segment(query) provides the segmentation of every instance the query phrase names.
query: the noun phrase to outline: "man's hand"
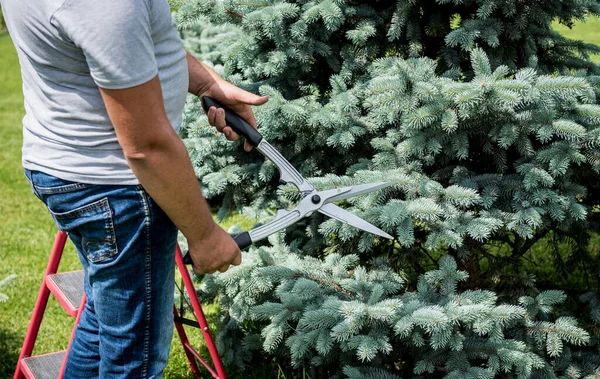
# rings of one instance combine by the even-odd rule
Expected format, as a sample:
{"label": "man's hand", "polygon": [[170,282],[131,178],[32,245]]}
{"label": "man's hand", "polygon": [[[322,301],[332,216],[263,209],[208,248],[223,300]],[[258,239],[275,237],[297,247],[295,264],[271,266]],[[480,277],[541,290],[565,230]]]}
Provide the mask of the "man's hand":
{"label": "man's hand", "polygon": [[[187,58],[190,81],[189,88],[189,92],[201,97],[206,95],[211,97],[232,110],[238,114],[256,129],[257,127],[256,120],[250,106],[252,105],[257,106],[265,103],[269,100],[267,96],[259,96],[239,88],[223,79],[210,69],[188,53]],[[211,107],[207,113],[209,124],[216,127],[218,131],[222,132],[228,140],[233,141],[241,137],[226,125],[224,110]],[[245,151],[250,151],[253,147],[246,141],[244,145]]]}
{"label": "man's hand", "polygon": [[190,159],[185,146],[170,124],[165,111],[159,77],[157,76],[148,82],[131,88],[114,90],[99,88],[109,116],[114,126],[119,143],[130,166],[144,188],[165,212],[187,239],[196,272],[200,273],[226,270],[230,264],[241,264],[241,253],[235,241],[215,223],[200,190]]}
{"label": "man's hand", "polygon": [[193,262],[193,269],[196,274],[203,274],[207,273],[211,274],[217,271],[224,272],[232,265],[240,265],[242,258],[241,252],[234,240],[222,228],[215,224],[211,231],[208,232],[202,240],[196,241],[189,241],[189,253]]}
{"label": "man's hand", "polygon": [[[268,101],[268,97],[256,95],[239,88],[224,80],[216,80],[213,85],[202,95],[208,95],[234,111],[257,130],[256,120],[252,111],[250,105],[261,105]],[[239,139],[241,137],[230,128],[226,123],[224,110],[211,107],[207,113],[209,124],[216,127],[216,129],[224,134],[227,139],[231,141]],[[245,140],[244,147],[245,151],[249,152],[253,147]]]}

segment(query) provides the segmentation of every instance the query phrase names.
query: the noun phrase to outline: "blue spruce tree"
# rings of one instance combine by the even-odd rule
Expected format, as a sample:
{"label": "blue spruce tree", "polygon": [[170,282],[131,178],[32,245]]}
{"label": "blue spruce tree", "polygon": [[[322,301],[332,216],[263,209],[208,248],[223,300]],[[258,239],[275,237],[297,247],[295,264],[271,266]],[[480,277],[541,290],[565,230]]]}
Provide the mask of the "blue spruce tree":
{"label": "blue spruce tree", "polygon": [[[598,241],[600,194],[600,68],[588,59],[599,47],[563,38],[549,27],[555,18],[566,24],[600,12],[599,1],[435,0],[393,1],[302,0],[292,1],[188,0],[176,15],[188,48],[235,84],[271,97],[268,104],[255,109],[261,133],[319,189],[379,181],[394,181],[395,187],[346,201],[342,206],[393,235],[396,240],[388,241],[316,214],[244,253],[244,264],[223,274],[205,277],[199,291],[206,300],[220,300],[218,344],[232,369],[277,356],[279,365],[309,368],[311,377],[384,378],[415,377],[468,378],[590,378],[600,375],[597,336],[600,319],[600,295],[597,291],[600,258],[590,241]],[[190,99],[185,116],[184,136],[206,196],[218,209],[221,218],[236,210],[259,222],[268,222],[276,208],[289,207],[300,198],[294,185],[279,185],[277,168],[257,152],[245,153],[238,143],[229,143],[208,127],[197,99]]]}

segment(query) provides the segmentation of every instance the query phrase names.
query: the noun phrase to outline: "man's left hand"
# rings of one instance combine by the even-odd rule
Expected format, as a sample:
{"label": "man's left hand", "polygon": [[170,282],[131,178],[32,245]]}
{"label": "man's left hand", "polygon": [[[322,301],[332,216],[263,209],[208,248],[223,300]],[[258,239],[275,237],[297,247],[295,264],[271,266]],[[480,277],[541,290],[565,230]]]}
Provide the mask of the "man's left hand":
{"label": "man's left hand", "polygon": [[[259,96],[244,90],[222,79],[215,81],[203,95],[210,96],[235,112],[256,129],[257,125],[256,121],[250,105],[258,106],[268,102],[268,96]],[[228,140],[233,141],[241,137],[236,133],[230,127],[226,125],[224,110],[211,107],[207,113],[209,124],[216,127],[218,131],[222,132]],[[245,140],[244,147],[245,151],[249,152],[253,147]]]}

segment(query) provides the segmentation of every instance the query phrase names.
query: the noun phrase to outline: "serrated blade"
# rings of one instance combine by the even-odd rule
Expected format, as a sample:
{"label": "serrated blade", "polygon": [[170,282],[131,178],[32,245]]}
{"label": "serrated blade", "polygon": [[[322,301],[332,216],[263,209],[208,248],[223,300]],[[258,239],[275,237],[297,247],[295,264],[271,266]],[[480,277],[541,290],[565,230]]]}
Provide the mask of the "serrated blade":
{"label": "serrated blade", "polygon": [[394,239],[392,236],[380,229],[357,216],[333,204],[326,204],[319,208],[319,212],[327,216],[360,229],[382,237],[390,239]]}

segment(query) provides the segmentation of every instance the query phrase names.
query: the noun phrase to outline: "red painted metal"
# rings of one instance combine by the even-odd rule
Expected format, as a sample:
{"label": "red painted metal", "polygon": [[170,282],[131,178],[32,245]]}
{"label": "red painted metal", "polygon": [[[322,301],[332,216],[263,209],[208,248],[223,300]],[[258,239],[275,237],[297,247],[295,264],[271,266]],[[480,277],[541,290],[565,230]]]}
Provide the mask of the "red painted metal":
{"label": "red painted metal", "polygon": [[219,376],[191,345],[190,346],[189,342],[183,345],[185,350],[190,352],[194,357],[200,361],[203,366],[207,369],[212,376],[214,378],[219,379]]}
{"label": "red painted metal", "polygon": [[75,335],[77,325],[79,324],[80,318],[86,302],[86,295],[84,294],[80,303],[77,314],[75,323],[70,337],[68,346],[62,363],[58,379],[63,379],[66,366],[67,362],[68,354]]}
{"label": "red painted metal", "polygon": [[[196,294],[196,290],[187,268],[183,261],[183,255],[178,244],[176,250],[176,262],[181,275],[195,315],[198,322],[214,365],[214,370],[190,344],[182,324],[176,321],[175,326],[183,345],[191,370],[195,377],[202,377],[197,362],[198,361],[205,367],[214,379],[227,379],[223,365],[214,342],[202,308]],[[67,233],[59,231],[56,236],[55,240],[33,313],[17,364],[13,379],[22,379],[25,374],[31,374],[23,362],[23,358],[29,357],[32,353],[51,291],[48,286],[46,278],[50,275],[56,274],[67,239]],[[76,326],[79,321],[86,299],[84,294],[77,313],[74,326],[60,371],[59,379],[63,378],[69,350],[75,334]],[[174,305],[174,316],[178,316],[177,310]]]}
{"label": "red painted metal", "polygon": [[176,253],[176,262],[184,282],[185,287],[188,292],[190,301],[198,322],[214,365],[217,376],[213,374],[213,378],[218,379],[226,379],[227,377],[216,346],[214,342],[207,322],[201,306],[195,291],[195,288],[187,267],[183,262],[183,255],[179,246],[177,246]]}
{"label": "red painted metal", "polygon": [[[187,337],[187,335],[183,326],[180,322],[175,321],[175,327],[183,346],[191,371],[195,378],[201,378],[201,374],[195,359],[196,355],[192,353],[193,348],[191,346]],[[212,368],[204,364],[202,359],[201,362],[207,369],[212,375]],[[174,304],[174,314],[175,318],[180,316]]]}
{"label": "red painted metal", "polygon": [[50,278],[51,277],[47,276],[45,278],[46,285],[51,293],[55,294],[55,296],[55,297],[69,315],[73,317],[78,317],[79,308],[74,307],[65,297],[56,295],[62,291],[56,285]]}
{"label": "red painted metal", "polygon": [[56,236],[44,277],[36,302],[33,313],[26,335],[17,364],[16,370],[13,377],[15,379],[19,379],[23,378],[23,373],[21,369],[21,363],[23,358],[30,356],[34,348],[36,338],[40,328],[46,306],[49,298],[50,292],[45,282],[45,277],[57,272],[58,267],[67,238],[67,233],[59,231]]}

